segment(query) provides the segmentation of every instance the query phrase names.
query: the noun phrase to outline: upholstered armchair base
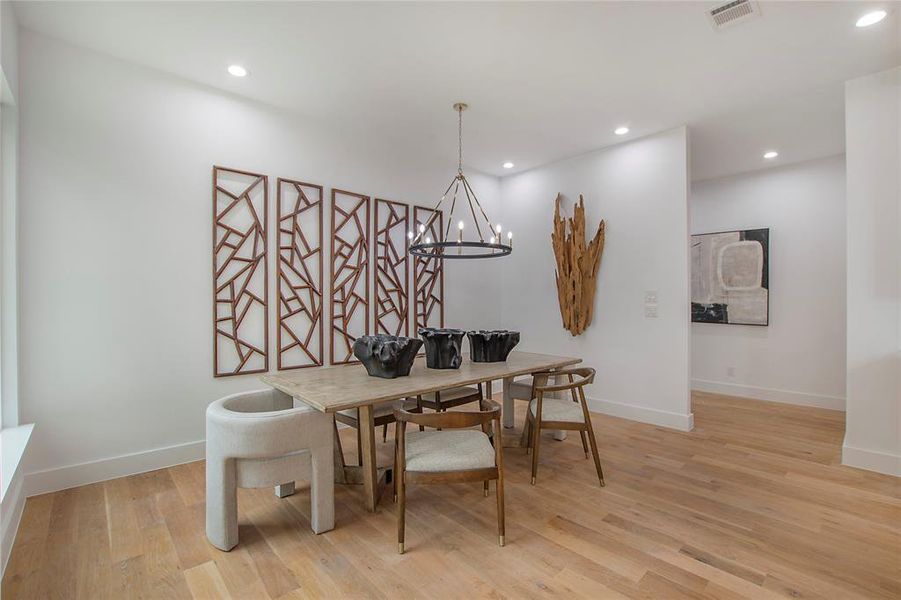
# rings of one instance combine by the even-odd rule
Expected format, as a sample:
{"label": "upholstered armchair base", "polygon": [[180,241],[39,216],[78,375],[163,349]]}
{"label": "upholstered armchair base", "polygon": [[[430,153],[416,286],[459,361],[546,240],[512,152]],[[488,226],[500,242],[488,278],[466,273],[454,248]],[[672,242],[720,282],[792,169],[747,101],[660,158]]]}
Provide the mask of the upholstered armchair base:
{"label": "upholstered armchair base", "polygon": [[228,551],[238,544],[237,488],[273,487],[277,496],[281,498],[294,494],[296,481],[310,480],[311,508],[311,528],[317,534],[334,529],[334,506],[333,417],[306,406],[294,407],[294,399],[279,391],[267,389],[228,396],[211,404],[206,412],[206,529],[208,541],[221,550]]}

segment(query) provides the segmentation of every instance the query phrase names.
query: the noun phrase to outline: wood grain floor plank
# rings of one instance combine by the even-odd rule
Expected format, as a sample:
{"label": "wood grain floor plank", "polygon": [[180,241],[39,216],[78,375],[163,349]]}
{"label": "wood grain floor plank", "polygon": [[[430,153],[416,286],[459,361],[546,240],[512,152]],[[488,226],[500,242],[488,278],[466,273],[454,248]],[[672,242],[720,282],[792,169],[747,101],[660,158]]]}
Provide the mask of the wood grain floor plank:
{"label": "wood grain floor plank", "polygon": [[225,599],[231,600],[231,596],[225,583],[214,561],[209,561],[186,570],[184,574],[186,582],[190,590],[192,597],[196,600]]}
{"label": "wood grain floor plank", "polygon": [[77,510],[76,545],[69,550],[76,555],[76,598],[90,598],[100,600],[112,597],[111,564],[110,541],[106,505],[106,498],[103,482],[77,488],[78,494],[75,499]]}

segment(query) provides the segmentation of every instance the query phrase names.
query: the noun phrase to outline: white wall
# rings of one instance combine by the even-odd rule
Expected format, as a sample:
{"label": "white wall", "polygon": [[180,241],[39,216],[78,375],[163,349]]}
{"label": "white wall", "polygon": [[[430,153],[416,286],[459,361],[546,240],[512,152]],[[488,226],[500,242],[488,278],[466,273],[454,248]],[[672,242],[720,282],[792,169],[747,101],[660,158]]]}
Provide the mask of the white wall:
{"label": "white wall", "polygon": [[725,178],[693,183],[690,203],[692,234],[742,229],[769,228],[769,326],[692,323],[692,384],[695,389],[760,399],[844,410],[845,388],[845,164],[842,155]]}
{"label": "white wall", "polygon": [[18,311],[17,296],[18,262],[17,254],[18,222],[17,214],[18,200],[17,181],[18,159],[18,24],[12,3],[3,1],[0,5],[0,429],[0,461],[0,480],[0,571],[4,573],[24,506],[22,455],[26,448],[32,427],[19,426],[18,397]]}
{"label": "white wall", "polygon": [[[211,167],[216,164],[294,178],[431,207],[455,172],[456,165],[396,153],[390,140],[366,140],[248,101],[24,31],[20,77],[23,102],[21,136],[21,390],[23,418],[37,423],[28,481],[30,494],[201,457],[205,405],[224,394],[262,386],[256,376],[218,379],[212,378],[210,253]],[[447,325],[470,327],[498,327],[499,264],[461,263],[447,266]],[[471,173],[472,183],[489,210],[498,210],[499,180]]]}
{"label": "white wall", "polygon": [[19,424],[18,405],[18,299],[17,295],[18,267],[17,241],[18,237],[18,185],[17,181],[18,155],[18,25],[12,3],[4,2],[0,4],[0,171],[0,266],[0,414],[0,424],[6,428]]}
{"label": "white wall", "polygon": [[[523,332],[522,349],[579,356],[598,371],[597,382],[589,392],[596,410],[684,430],[692,428],[689,394],[688,193],[686,129],[679,128],[504,178],[502,184],[505,224],[515,232],[515,250],[504,266],[503,326]],[[564,194],[569,215],[580,193],[585,195],[588,235],[593,235],[600,218],[607,221],[606,244],[600,270],[593,325],[581,335],[574,338],[562,327],[554,280],[555,267],[550,238],[556,193]],[[645,292],[654,290],[658,296],[658,318],[646,318],[644,308]]]}
{"label": "white wall", "polygon": [[847,411],[843,458],[844,464],[901,476],[901,167],[901,71],[901,67],[846,82],[847,235]]}
{"label": "white wall", "polygon": [[12,2],[1,2],[0,7],[0,64],[10,86],[13,96],[17,98],[19,81],[18,72],[18,44],[19,30],[18,21]]}

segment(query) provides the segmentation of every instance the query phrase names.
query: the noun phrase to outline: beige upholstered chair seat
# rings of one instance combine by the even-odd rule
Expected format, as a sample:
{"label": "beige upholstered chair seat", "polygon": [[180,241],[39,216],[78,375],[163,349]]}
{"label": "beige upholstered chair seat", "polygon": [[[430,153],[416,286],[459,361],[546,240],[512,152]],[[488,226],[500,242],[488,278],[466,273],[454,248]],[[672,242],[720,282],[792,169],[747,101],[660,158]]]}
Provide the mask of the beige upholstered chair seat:
{"label": "beige upholstered chair seat", "polygon": [[[544,398],[542,404],[542,413],[541,417],[543,421],[550,421],[580,423],[584,423],[584,416],[581,404],[568,400]],[[533,416],[536,412],[537,399],[530,400],[529,409]]]}
{"label": "beige upholstered chair seat", "polygon": [[467,470],[495,467],[495,450],[486,434],[478,430],[456,429],[452,430],[412,432],[406,434],[406,471],[431,472]]}
{"label": "beige upholstered chair seat", "polygon": [[[459,387],[440,391],[440,398],[442,403],[448,403],[458,399],[479,394],[479,389],[476,387]],[[433,393],[423,394],[423,400],[434,401],[435,399],[435,394]]]}

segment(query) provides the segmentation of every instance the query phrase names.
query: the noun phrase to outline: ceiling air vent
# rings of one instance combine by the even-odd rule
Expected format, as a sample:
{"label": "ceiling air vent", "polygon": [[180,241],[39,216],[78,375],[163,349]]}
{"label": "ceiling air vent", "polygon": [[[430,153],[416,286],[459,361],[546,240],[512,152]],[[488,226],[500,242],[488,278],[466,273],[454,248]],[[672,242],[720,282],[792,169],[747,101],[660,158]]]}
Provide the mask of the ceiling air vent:
{"label": "ceiling air vent", "polygon": [[734,0],[718,5],[707,12],[713,27],[717,30],[732,26],[745,21],[756,17],[760,15],[760,11],[758,3],[752,0]]}

